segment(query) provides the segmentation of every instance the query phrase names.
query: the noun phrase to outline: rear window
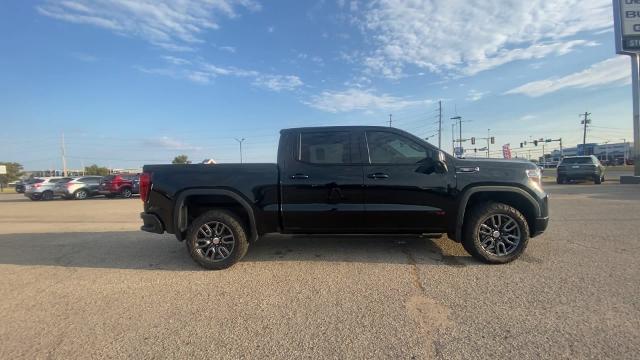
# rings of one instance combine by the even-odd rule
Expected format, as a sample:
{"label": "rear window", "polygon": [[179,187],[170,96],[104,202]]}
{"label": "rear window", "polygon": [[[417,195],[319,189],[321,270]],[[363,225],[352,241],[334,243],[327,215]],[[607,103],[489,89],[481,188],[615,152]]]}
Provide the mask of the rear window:
{"label": "rear window", "polygon": [[60,178],[58,179],[50,179],[49,182],[52,183],[66,183],[74,179],[70,178]]}
{"label": "rear window", "polygon": [[302,161],[315,164],[347,164],[351,162],[350,139],[350,132],[316,132],[312,133],[300,133],[300,150],[299,159]]}
{"label": "rear window", "polygon": [[29,184],[41,183],[44,182],[44,179],[36,178],[34,179],[29,179],[24,183]]}
{"label": "rear window", "polygon": [[593,164],[593,161],[591,157],[572,157],[570,158],[566,158],[562,160],[561,164]]}
{"label": "rear window", "polygon": [[105,176],[101,179],[104,180],[102,181],[109,182],[114,180],[116,176],[114,175],[107,175],[109,176]]}

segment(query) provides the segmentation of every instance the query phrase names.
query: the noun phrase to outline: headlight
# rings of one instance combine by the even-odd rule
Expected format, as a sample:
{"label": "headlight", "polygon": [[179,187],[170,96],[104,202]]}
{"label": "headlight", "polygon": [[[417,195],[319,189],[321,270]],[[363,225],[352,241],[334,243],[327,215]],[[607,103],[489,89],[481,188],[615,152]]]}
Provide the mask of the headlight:
{"label": "headlight", "polygon": [[526,173],[528,177],[529,178],[539,183],[541,183],[541,176],[542,178],[541,170],[538,168],[534,169],[528,169],[527,168]]}

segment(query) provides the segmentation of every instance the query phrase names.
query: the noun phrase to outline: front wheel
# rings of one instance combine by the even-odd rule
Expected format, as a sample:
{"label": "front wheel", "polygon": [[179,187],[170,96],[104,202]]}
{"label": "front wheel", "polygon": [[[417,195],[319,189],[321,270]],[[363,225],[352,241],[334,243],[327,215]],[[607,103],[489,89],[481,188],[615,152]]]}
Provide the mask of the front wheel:
{"label": "front wheel", "polygon": [[192,258],[195,262],[204,268],[214,270],[219,270],[227,268],[239,261],[246,254],[248,247],[247,234],[241,220],[231,213],[223,210],[212,210],[201,215],[193,222],[189,228],[186,240],[187,247]]}
{"label": "front wheel", "polygon": [[121,190],[121,196],[124,198],[130,198],[132,195],[132,190],[129,188],[125,188]]}
{"label": "front wheel", "polygon": [[83,200],[87,198],[88,197],[88,193],[86,190],[82,189],[78,190],[74,193],[74,198],[77,200]]}
{"label": "front wheel", "polygon": [[463,230],[463,246],[474,258],[487,263],[508,263],[518,258],[525,251],[529,238],[529,229],[527,221],[520,211],[506,204],[490,202],[474,207],[466,218]]}

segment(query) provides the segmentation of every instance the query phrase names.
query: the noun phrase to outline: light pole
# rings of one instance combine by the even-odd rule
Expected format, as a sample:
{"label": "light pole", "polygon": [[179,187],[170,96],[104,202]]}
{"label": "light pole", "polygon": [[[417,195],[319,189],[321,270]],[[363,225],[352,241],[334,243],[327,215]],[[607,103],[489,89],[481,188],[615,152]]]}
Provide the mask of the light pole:
{"label": "light pole", "polygon": [[243,141],[245,141],[245,138],[240,138],[242,139],[235,138],[235,140],[239,143],[240,157],[240,162],[242,165],[243,161],[242,146]]}
{"label": "light pole", "polygon": [[[459,139],[458,139],[460,154],[460,156],[461,158],[463,153],[462,148],[462,120],[461,116],[450,117],[451,120],[458,121],[459,123]],[[455,155],[455,149],[454,151],[454,157]]]}

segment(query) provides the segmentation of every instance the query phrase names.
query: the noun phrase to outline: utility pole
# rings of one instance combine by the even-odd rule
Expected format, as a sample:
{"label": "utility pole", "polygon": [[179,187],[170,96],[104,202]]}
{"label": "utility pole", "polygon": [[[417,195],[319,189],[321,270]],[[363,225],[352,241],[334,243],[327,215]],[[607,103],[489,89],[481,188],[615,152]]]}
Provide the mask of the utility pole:
{"label": "utility pole", "polygon": [[[586,152],[586,147],[585,149],[586,141],[586,136],[588,124],[591,123],[591,119],[588,118],[589,115],[591,115],[591,113],[585,112],[585,113],[580,115],[580,116],[584,116],[584,118],[581,122],[581,124],[585,125],[582,127],[584,128],[583,133],[583,152]],[[587,155],[585,154],[583,153],[583,155]]]}
{"label": "utility pole", "polygon": [[442,101],[439,101],[439,107],[438,134],[438,148],[441,149],[441,141],[442,123]]}
{"label": "utility pole", "polygon": [[245,141],[245,138],[240,138],[242,139],[235,138],[235,140],[239,143],[240,155],[240,161],[241,165],[243,163],[243,159],[242,146],[243,141]]}
{"label": "utility pole", "polygon": [[490,156],[490,142],[491,138],[490,133],[490,129],[488,129],[487,144],[487,158],[491,157]]}
{"label": "utility pole", "polygon": [[[458,139],[457,139],[459,147],[460,152],[461,150],[460,157],[462,157],[462,138],[461,121],[461,117],[459,116],[455,116],[457,117],[452,117],[451,120],[454,120],[454,125],[456,121],[459,121],[458,127],[459,126],[460,135]],[[454,157],[455,155],[455,145],[454,147]],[[455,138],[455,135],[454,136]]]}
{"label": "utility pole", "polygon": [[61,144],[62,159],[63,171],[63,176],[67,176],[66,154],[64,133],[62,133]]}
{"label": "utility pole", "polygon": [[452,131],[452,154],[455,158],[455,123],[453,123],[452,125],[451,123]]}
{"label": "utility pole", "polygon": [[392,127],[392,114],[389,114],[389,127]]}

